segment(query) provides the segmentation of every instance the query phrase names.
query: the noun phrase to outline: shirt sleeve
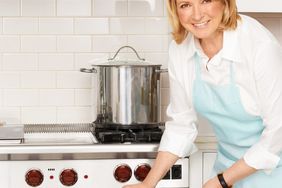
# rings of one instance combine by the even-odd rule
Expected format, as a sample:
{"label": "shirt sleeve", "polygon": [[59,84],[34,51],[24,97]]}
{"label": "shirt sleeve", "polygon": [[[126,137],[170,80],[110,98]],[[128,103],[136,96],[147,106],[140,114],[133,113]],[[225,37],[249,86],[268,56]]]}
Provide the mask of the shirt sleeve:
{"label": "shirt sleeve", "polygon": [[255,54],[252,67],[254,68],[254,75],[255,79],[258,98],[258,105],[260,108],[260,113],[265,127],[263,131],[259,141],[254,145],[245,153],[244,158],[245,162],[250,166],[256,169],[262,169],[268,171],[270,171],[276,167],[279,163],[281,154],[282,146],[282,114],[281,116],[282,108],[282,51],[280,45],[274,42],[267,42],[267,43],[259,45],[258,49]]}
{"label": "shirt sleeve", "polygon": [[[176,155],[180,157],[184,157],[189,155],[196,151],[197,149],[194,143],[197,135],[197,128],[195,123],[196,119],[196,114],[192,107],[188,103],[187,91],[183,84],[189,84],[183,80],[180,82],[176,75],[182,74],[183,71],[176,71],[176,65],[177,58],[171,51],[171,46],[169,52],[169,62],[168,66],[170,85],[170,103],[167,110],[167,114],[172,120],[166,122],[165,129],[161,141],[159,148],[159,151],[167,151]],[[178,69],[182,69],[179,67],[177,67]]]}

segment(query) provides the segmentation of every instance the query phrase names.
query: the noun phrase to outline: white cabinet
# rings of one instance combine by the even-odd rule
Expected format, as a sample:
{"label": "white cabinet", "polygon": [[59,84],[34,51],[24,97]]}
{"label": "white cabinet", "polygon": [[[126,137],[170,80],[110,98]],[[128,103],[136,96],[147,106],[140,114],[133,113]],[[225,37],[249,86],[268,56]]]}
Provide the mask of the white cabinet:
{"label": "white cabinet", "polygon": [[189,188],[201,188],[205,181],[207,181],[210,177],[213,165],[216,158],[216,151],[214,150],[200,150],[194,154],[190,156],[190,161],[189,159],[190,165],[190,173],[189,180],[190,184]]}
{"label": "white cabinet", "polygon": [[237,0],[237,5],[239,13],[240,12],[271,12],[282,13],[282,1],[280,0]]}
{"label": "white cabinet", "polygon": [[216,152],[203,152],[202,156],[203,158],[203,173],[202,171],[203,177],[203,183],[207,181],[207,180],[211,178],[211,174],[212,170],[216,157]]}

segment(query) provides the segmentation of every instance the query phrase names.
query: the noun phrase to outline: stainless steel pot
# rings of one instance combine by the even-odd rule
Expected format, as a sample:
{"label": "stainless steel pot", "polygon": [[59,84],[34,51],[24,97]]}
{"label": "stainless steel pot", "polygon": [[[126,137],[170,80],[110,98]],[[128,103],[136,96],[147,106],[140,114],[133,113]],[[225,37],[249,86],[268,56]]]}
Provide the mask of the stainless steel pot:
{"label": "stainless steel pot", "polygon": [[[93,86],[97,92],[97,112],[99,121],[103,123],[109,123],[125,125],[140,124],[154,124],[160,122],[160,73],[167,70],[161,70],[161,64],[152,64],[139,57],[139,56],[135,49],[129,46],[123,46],[118,50],[113,58],[108,59],[109,61],[99,64],[94,64],[91,69],[82,68],[81,72],[93,73],[96,77],[96,85],[94,78]],[[133,50],[137,56],[139,60],[134,61],[120,60],[114,60],[122,48],[129,48]]]}

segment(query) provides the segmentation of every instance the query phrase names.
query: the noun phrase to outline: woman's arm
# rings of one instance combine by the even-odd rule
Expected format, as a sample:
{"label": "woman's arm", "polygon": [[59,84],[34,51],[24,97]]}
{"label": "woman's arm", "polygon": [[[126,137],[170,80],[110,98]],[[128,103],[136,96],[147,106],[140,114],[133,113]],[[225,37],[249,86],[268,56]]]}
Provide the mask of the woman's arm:
{"label": "woman's arm", "polygon": [[147,176],[143,182],[139,184],[131,185],[124,186],[123,188],[155,188],[157,184],[167,172],[171,167],[179,158],[179,157],[169,152],[159,151],[157,155],[157,157],[154,163],[152,168]]}
{"label": "woman's arm", "polygon": [[[223,176],[228,186],[231,186],[236,182],[256,172],[256,169],[253,168],[247,165],[244,159],[240,159],[229,168],[225,171],[223,172]],[[218,179],[217,176],[208,181],[204,184],[203,188],[222,188]]]}
{"label": "woman's arm", "polygon": [[282,133],[282,118],[281,114],[282,108],[282,47],[278,43],[272,42],[263,42],[265,43],[258,44],[254,54],[254,60],[250,67],[253,69],[253,73],[256,89],[256,100],[260,115],[263,121],[264,129],[257,143],[256,143],[247,151],[243,157],[245,162],[250,166],[256,169],[270,171],[276,168],[280,160],[280,154],[282,150],[282,141],[281,137]]}
{"label": "woman's arm", "polygon": [[151,187],[155,187],[157,184],[168,171],[171,167],[179,158],[179,157],[169,152],[161,151],[159,151],[156,159],[151,170],[146,178],[143,182]]}
{"label": "woman's arm", "polygon": [[240,159],[224,172],[223,171],[223,176],[225,180],[228,185],[232,185],[236,182],[256,172],[257,170],[254,168],[253,168],[246,164],[247,163],[243,160],[245,159]]}

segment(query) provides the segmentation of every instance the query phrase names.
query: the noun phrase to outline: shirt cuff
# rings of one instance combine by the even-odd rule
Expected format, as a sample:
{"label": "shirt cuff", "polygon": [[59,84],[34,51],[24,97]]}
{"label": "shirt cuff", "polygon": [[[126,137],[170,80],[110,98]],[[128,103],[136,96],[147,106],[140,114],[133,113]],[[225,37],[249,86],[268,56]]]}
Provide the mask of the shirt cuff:
{"label": "shirt cuff", "polygon": [[178,156],[179,157],[184,157],[188,156],[197,151],[197,148],[195,144],[194,143],[194,139],[189,137],[189,135],[184,134],[182,135],[178,133],[170,131],[164,131],[160,144],[158,151],[166,151]]}
{"label": "shirt cuff", "polygon": [[261,146],[257,144],[257,145],[252,146],[245,154],[243,158],[248,165],[258,170],[265,170],[266,173],[270,173],[274,168],[276,168],[280,160],[280,157],[268,151],[264,148]]}

